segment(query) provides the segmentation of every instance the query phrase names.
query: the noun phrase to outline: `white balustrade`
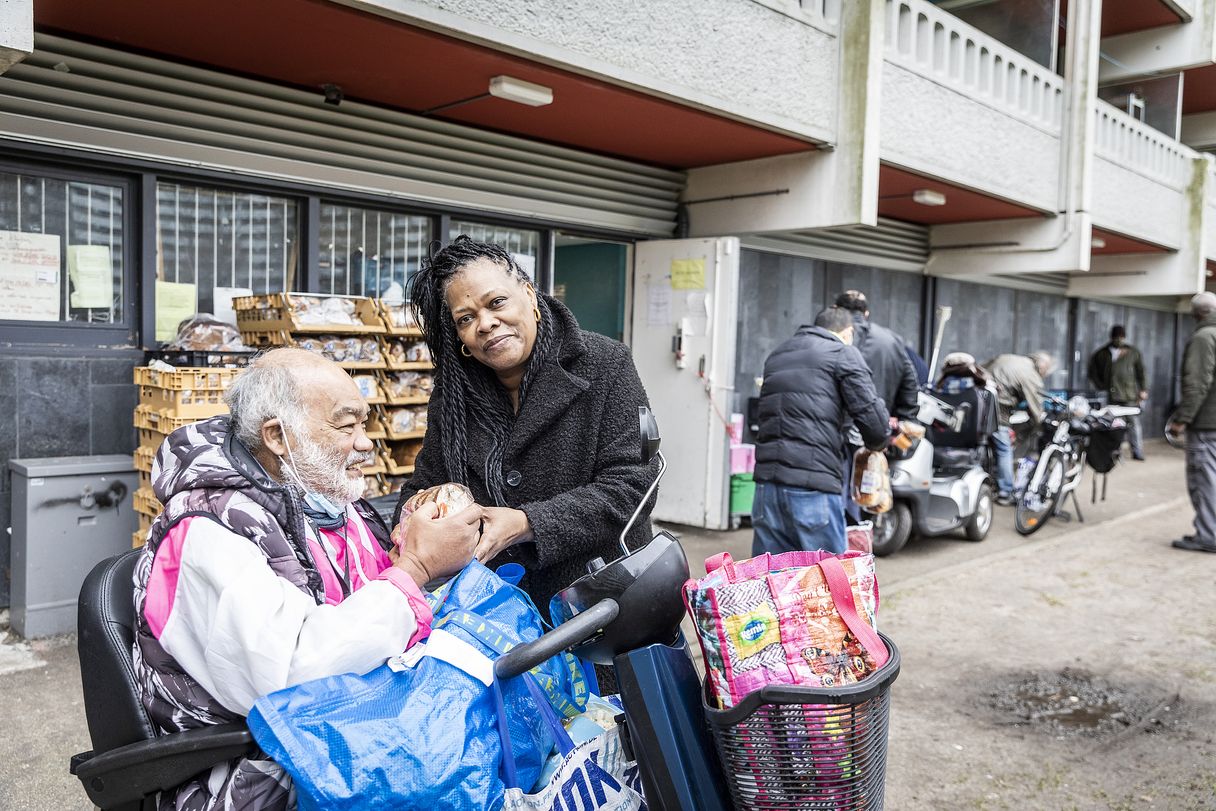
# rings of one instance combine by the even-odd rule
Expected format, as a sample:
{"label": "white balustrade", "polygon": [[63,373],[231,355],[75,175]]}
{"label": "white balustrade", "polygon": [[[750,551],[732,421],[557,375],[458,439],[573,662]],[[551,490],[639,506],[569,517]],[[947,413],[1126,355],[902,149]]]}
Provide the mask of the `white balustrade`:
{"label": "white balustrade", "polygon": [[1030,59],[925,0],[886,0],[886,57],[891,61],[930,79],[947,85],[1022,119],[1056,132],[1060,130],[1063,114],[1064,84],[1062,78]]}
{"label": "white balustrade", "polygon": [[1103,100],[1098,100],[1095,107],[1095,153],[1124,167],[1165,183],[1178,190],[1185,188],[1190,179],[1190,162],[1197,154],[1188,147],[1143,123]]}

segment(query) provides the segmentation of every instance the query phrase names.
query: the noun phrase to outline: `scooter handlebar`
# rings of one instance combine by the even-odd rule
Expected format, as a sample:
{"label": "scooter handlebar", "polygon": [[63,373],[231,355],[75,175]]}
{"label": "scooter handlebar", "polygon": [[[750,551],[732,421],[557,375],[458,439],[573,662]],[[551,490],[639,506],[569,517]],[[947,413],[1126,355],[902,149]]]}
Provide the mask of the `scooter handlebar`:
{"label": "scooter handlebar", "polygon": [[619,613],[619,605],[615,600],[608,598],[601,601],[533,641],[516,646],[498,659],[494,666],[494,674],[501,679],[510,678],[524,673],[567,648],[581,643],[590,638],[616,619]]}

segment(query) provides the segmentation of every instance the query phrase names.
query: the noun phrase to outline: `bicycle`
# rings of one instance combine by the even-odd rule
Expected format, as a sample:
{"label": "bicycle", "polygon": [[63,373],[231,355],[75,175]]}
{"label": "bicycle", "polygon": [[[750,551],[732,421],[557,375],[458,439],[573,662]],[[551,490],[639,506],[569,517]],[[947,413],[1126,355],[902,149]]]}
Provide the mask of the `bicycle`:
{"label": "bicycle", "polygon": [[[1059,507],[1071,494],[1079,523],[1084,521],[1076,491],[1080,485],[1087,461],[1097,472],[1105,474],[1117,463],[1122,435],[1126,428],[1125,417],[1140,414],[1139,407],[1110,405],[1094,411],[1086,398],[1078,396],[1067,400],[1049,394],[1047,401],[1047,413],[1038,435],[1039,453],[1025,456],[1020,461],[1015,474],[1015,528],[1020,535],[1030,535],[1042,527],[1051,517],[1064,514]],[[1102,459],[1089,459],[1091,442],[1095,435],[1105,435],[1102,442]],[[1019,422],[1024,423],[1030,418],[1023,415]]]}

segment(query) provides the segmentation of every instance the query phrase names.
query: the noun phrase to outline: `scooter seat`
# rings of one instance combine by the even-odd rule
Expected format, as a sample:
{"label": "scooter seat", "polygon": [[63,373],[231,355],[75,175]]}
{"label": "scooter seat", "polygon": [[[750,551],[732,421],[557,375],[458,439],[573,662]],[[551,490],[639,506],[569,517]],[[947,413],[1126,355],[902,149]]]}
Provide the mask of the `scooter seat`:
{"label": "scooter seat", "polygon": [[934,470],[960,470],[983,465],[983,448],[960,448],[935,446],[933,464]]}

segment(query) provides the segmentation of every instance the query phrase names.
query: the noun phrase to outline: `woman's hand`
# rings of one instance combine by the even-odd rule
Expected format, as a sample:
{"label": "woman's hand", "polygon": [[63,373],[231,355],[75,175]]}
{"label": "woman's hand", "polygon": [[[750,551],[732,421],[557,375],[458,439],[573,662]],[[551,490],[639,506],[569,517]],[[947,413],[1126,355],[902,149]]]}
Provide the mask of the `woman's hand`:
{"label": "woman's hand", "polygon": [[482,534],[474,552],[474,558],[485,564],[511,545],[532,539],[532,528],[525,512],[516,509],[501,507],[485,507],[483,513]]}

